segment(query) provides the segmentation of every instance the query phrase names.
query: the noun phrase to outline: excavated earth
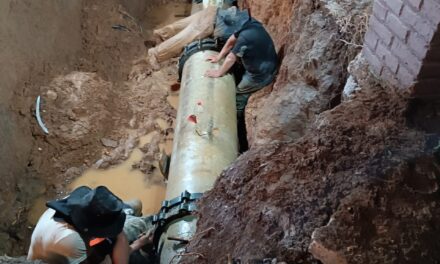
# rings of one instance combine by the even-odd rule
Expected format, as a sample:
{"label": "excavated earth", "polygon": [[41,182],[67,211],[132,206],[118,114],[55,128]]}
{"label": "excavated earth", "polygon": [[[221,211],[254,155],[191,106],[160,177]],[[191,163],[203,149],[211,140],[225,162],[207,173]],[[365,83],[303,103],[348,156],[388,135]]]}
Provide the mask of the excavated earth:
{"label": "excavated earth", "polygon": [[439,161],[439,131],[429,124],[438,122],[435,106],[423,107],[424,103],[413,103],[405,93],[382,84],[371,75],[362,57],[358,57],[350,66],[350,73],[358,83],[358,91],[342,102],[341,93],[348,74],[347,65],[359,50],[368,15],[371,9],[371,1],[334,1],[330,0],[268,1],[253,0],[252,14],[266,23],[280,50],[282,61],[279,74],[273,87],[268,87],[251,97],[246,113],[250,150],[242,155],[220,177],[213,188],[200,202],[198,233],[189,245],[182,263],[432,263],[440,261],[439,225],[440,210],[438,197]]}
{"label": "excavated earth", "polygon": [[[251,149],[243,154],[221,174],[213,189],[205,194],[199,204],[198,232],[189,244],[181,263],[437,263],[440,259],[440,212],[438,197],[438,180],[440,176],[440,138],[438,133],[435,102],[431,104],[412,100],[403,92],[387,86],[369,74],[368,66],[359,54],[373,1],[325,0],[248,0],[253,16],[263,22],[274,39],[282,63],[275,83],[252,95],[246,111],[246,121]],[[79,29],[80,51],[62,67],[58,64],[47,64],[44,71],[30,71],[12,100],[11,109],[31,126],[30,156],[23,177],[6,176],[6,186],[1,187],[0,205],[14,200],[0,215],[0,252],[15,255],[25,254],[32,229],[25,217],[38,197],[60,197],[68,191],[68,184],[89,168],[107,168],[125,161],[139,142],[139,138],[153,131],[159,136],[141,148],[144,157],[135,167],[148,175],[159,157],[159,145],[170,139],[176,111],[169,98],[173,95],[169,88],[176,79],[177,71],[174,60],[163,64],[160,71],[152,71],[144,59],[146,50],[154,42],[151,32],[153,28],[187,14],[189,10],[180,6],[173,10],[169,5],[187,1],[144,1],[142,7],[125,0],[83,1],[80,9],[81,23]],[[50,134],[45,136],[34,120],[34,99],[39,94],[43,99],[42,113]],[[349,74],[359,83],[355,93],[343,99],[342,92]],[[0,257],[1,263],[21,263],[24,259]],[[14,5],[21,5],[12,1],[9,7],[14,13]],[[157,123],[158,118],[166,123],[167,127]]]}
{"label": "excavated earth", "polygon": [[196,261],[202,263],[225,263],[229,257],[241,261],[272,259],[289,263],[318,263],[316,258],[326,263],[438,263],[440,245],[437,239],[440,234],[438,230],[440,209],[438,203],[439,159],[434,153],[439,142],[439,136],[431,136],[406,126],[407,100],[380,87],[371,87],[370,92],[361,93],[352,101],[343,104],[319,116],[302,139],[291,143],[270,143],[253,148],[239,158],[237,162],[222,174],[215,186],[200,203],[200,218],[198,230],[211,230],[191,242],[188,252],[196,252],[204,255]]}
{"label": "excavated earth", "polygon": [[[144,172],[147,182],[161,156],[159,145],[171,139],[173,131],[172,127],[176,113],[174,102],[168,98],[174,94],[169,88],[178,79],[175,59],[163,64],[160,71],[152,72],[145,59],[147,49],[154,44],[152,31],[155,27],[172,22],[188,12],[190,7],[185,1],[125,1],[121,0],[99,1],[90,0],[71,4],[78,14],[70,14],[65,22],[61,15],[52,17],[55,26],[40,21],[45,12],[61,12],[56,8],[69,8],[58,3],[52,6],[40,1],[16,3],[12,1],[4,5],[9,11],[8,16],[21,15],[35,22],[36,31],[48,28],[57,38],[62,30],[72,29],[64,23],[78,23],[78,31],[72,36],[60,36],[69,40],[60,47],[55,45],[53,52],[60,58],[58,62],[44,61],[42,70],[39,66],[33,66],[22,80],[18,80],[8,111],[18,114],[22,128],[6,128],[14,131],[6,133],[20,134],[20,130],[26,131],[31,138],[22,139],[28,150],[27,156],[17,158],[15,164],[11,161],[1,173],[6,185],[1,186],[0,204],[7,206],[0,214],[0,254],[21,255],[26,254],[33,226],[41,213],[43,204],[35,206],[34,202],[62,197],[69,192],[69,184],[89,168],[104,169],[118,164],[127,159],[134,148],[138,146],[140,137],[157,130],[155,140],[140,147],[143,157],[134,168]],[[35,120],[35,99],[40,94],[42,99],[41,114],[50,134],[45,135]],[[14,61],[29,65],[29,59],[24,54],[17,53]],[[63,49],[79,50],[72,57],[63,58]],[[25,169],[15,168],[27,157]],[[0,261],[18,261],[13,259],[4,258]],[[36,49],[41,48],[40,42],[35,42]],[[55,28],[58,24],[68,28]],[[159,184],[165,185],[162,178]]]}

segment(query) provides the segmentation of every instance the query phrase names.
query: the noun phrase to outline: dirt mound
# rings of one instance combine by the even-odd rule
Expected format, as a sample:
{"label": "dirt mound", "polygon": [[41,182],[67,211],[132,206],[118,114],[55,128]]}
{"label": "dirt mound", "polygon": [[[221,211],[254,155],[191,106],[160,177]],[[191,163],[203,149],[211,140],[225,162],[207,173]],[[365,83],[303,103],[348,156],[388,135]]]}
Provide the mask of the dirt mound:
{"label": "dirt mound", "polygon": [[[77,42],[80,48],[74,56],[57,58],[61,63],[56,64],[57,68],[53,69],[50,63],[44,64],[44,71],[33,70],[25,78],[25,85],[16,91],[11,103],[12,107],[30,127],[29,154],[22,174],[13,176],[19,179],[2,190],[0,204],[4,201],[12,201],[6,212],[7,217],[1,219],[0,252],[16,255],[26,253],[32,227],[27,218],[27,214],[34,206],[33,201],[39,202],[65,195],[72,180],[89,168],[104,168],[117,164],[126,159],[138,144],[139,138],[152,131],[157,131],[158,139],[141,149],[145,152],[137,168],[145,172],[147,179],[153,165],[159,158],[159,144],[166,144],[172,136],[172,126],[177,112],[168,99],[171,94],[169,88],[177,79],[177,70],[174,61],[163,64],[161,70],[153,73],[143,59],[147,51],[144,41],[149,40],[153,27],[162,22],[160,14],[156,14],[157,18],[153,21],[149,18],[145,18],[145,10],[136,9],[138,18],[128,12],[125,7],[135,8],[138,2],[145,7],[145,3],[140,1],[109,0],[111,1],[84,1],[79,11],[81,19],[77,19]],[[160,12],[167,21],[177,19],[174,15],[174,8],[184,9],[185,5],[171,0],[152,3],[147,9],[167,3],[167,7]],[[47,136],[35,122],[35,97],[41,96],[41,115],[49,131]],[[38,6],[42,3],[35,2],[32,6]],[[166,124],[158,125],[158,120]],[[55,48],[63,48],[55,44]]]}
{"label": "dirt mound", "polygon": [[[274,88],[268,87],[251,97],[247,110],[248,137],[253,146],[222,174],[212,190],[201,200],[198,227],[199,233],[186,250],[194,255],[183,258],[185,263],[221,263],[239,261],[243,263],[262,263],[265,258],[270,262],[305,263],[436,263],[440,246],[433,237],[440,236],[436,228],[440,214],[436,195],[439,173],[439,161],[436,157],[438,136],[409,128],[407,124],[408,100],[388,87],[379,86],[360,57],[351,68],[359,87],[350,99],[340,104],[340,95],[348,74],[346,67],[359,49],[359,34],[371,2],[367,1],[298,1],[291,3],[268,4],[255,0],[253,14],[264,21],[275,37],[283,60]],[[284,19],[283,25],[291,28],[286,38],[265,14],[284,14],[276,20]]]}
{"label": "dirt mound", "polygon": [[[104,149],[100,140],[104,139],[113,138],[117,141],[128,136],[120,130],[120,127],[128,127],[128,123],[133,113],[124,100],[115,100],[120,93],[114,89],[114,84],[108,81],[104,81],[98,74],[86,72],[72,72],[66,75],[57,77],[47,86],[42,87],[43,109],[42,115],[49,130],[48,136],[43,136],[39,127],[35,127],[36,133],[39,137],[38,148],[34,149],[35,153],[31,163],[41,171],[53,171],[64,182],[81,173],[81,169],[73,170],[69,168],[90,166],[96,158],[103,154]],[[53,158],[49,160],[47,155],[37,155],[37,152],[53,153]],[[60,171],[68,174],[60,174]],[[54,174],[48,177],[53,178]],[[58,186],[60,191],[62,186]]]}
{"label": "dirt mound", "polygon": [[[253,0],[252,14],[261,20],[267,22],[266,26],[273,37],[278,48],[282,63],[274,86],[266,88],[251,97],[246,110],[246,124],[248,132],[248,139],[251,145],[268,143],[274,140],[285,141],[294,140],[304,135],[307,128],[314,120],[319,113],[332,108],[340,103],[341,93],[346,81],[348,64],[360,50],[361,45],[346,44],[347,40],[355,42],[362,38],[365,28],[354,28],[353,24],[366,24],[372,1],[368,0],[362,1],[333,0],[317,1],[312,0],[267,2]],[[277,19],[272,19],[270,15],[274,15]]]}
{"label": "dirt mound", "polygon": [[[433,146],[426,145],[427,139],[424,133],[408,129],[405,124],[406,100],[381,88],[377,87],[370,92],[361,94],[354,100],[322,114],[309,130],[307,135],[295,143],[269,144],[259,146],[242,155],[234,165],[222,174],[212,191],[208,192],[200,204],[198,230],[215,229],[190,243],[189,251],[203,254],[204,258],[198,258],[197,262],[224,263],[228,255],[245,262],[254,259],[273,258],[290,263],[318,263],[308,251],[309,245],[315,257],[332,256],[334,260],[340,257],[349,263],[413,263],[422,259],[424,263],[434,263],[440,248],[438,243],[428,239],[440,235],[436,229],[440,213],[435,193],[437,186],[436,178],[440,175],[433,154]],[[327,261],[324,263],[345,263]]]}

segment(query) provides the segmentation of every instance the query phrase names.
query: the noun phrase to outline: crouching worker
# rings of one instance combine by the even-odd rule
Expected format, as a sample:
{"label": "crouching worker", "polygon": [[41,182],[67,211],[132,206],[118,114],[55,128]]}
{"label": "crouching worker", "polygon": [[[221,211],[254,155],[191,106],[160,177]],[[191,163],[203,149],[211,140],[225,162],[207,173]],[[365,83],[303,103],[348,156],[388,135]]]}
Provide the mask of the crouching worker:
{"label": "crouching worker", "polygon": [[143,252],[139,249],[152,248],[152,240],[153,228],[150,217],[137,217],[126,213],[136,211],[136,208],[130,208],[104,186],[100,186],[94,189],[83,186],[76,189],[66,198],[47,202],[48,208],[39,220],[32,235],[30,248],[28,254],[28,260],[42,260],[48,263],[124,263],[133,262],[133,257],[138,258],[140,253],[145,257],[143,263],[147,263],[151,252]]}
{"label": "crouching worker", "polygon": [[235,33],[231,35],[218,55],[209,56],[207,59],[213,63],[218,63],[225,58],[219,69],[211,69],[206,72],[205,76],[213,78],[221,77],[227,73],[237,63],[243,66],[245,72],[236,88],[236,103],[238,123],[238,132],[240,139],[240,152],[247,150],[246,130],[245,121],[245,110],[249,97],[255,92],[271,84],[275,78],[278,68],[278,58],[273,41],[269,34],[260,22],[250,17],[248,21],[241,26]]}

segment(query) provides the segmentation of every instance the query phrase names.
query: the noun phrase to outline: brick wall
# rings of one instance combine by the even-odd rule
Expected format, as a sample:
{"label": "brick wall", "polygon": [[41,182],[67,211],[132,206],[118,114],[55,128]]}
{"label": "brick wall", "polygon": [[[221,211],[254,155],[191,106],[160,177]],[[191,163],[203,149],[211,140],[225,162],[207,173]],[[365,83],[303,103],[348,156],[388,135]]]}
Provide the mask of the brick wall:
{"label": "brick wall", "polygon": [[440,84],[440,35],[438,26],[440,21],[440,0],[375,0],[373,11],[369,24],[369,29],[365,36],[363,54],[369,62],[373,73],[389,83],[402,89],[412,88],[416,94],[421,96],[437,91],[440,96],[440,86],[433,90],[433,82]]}

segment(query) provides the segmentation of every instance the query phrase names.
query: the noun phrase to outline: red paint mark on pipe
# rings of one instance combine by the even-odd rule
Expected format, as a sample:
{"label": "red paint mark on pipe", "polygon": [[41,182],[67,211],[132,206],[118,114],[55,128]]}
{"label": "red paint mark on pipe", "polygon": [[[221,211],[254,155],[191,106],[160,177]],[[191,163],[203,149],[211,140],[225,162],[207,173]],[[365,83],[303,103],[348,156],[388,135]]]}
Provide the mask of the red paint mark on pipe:
{"label": "red paint mark on pipe", "polygon": [[174,91],[179,91],[180,89],[180,83],[176,83],[172,84],[170,88],[172,90],[170,91],[176,92]]}
{"label": "red paint mark on pipe", "polygon": [[197,124],[197,117],[195,115],[191,115],[188,117],[188,121],[193,123]]}

